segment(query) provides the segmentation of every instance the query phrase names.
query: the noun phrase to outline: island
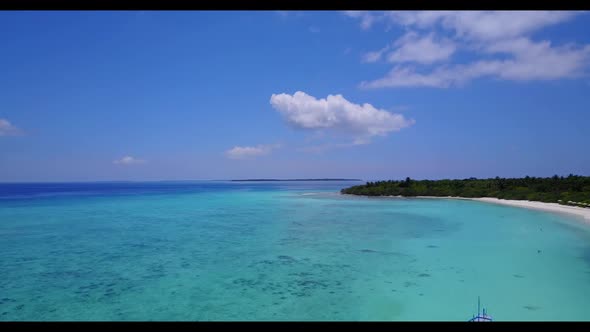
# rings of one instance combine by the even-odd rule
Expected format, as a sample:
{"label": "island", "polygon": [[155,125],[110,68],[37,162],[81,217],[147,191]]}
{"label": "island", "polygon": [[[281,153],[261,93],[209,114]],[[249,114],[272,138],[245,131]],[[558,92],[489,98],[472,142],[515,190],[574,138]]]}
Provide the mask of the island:
{"label": "island", "polygon": [[438,197],[483,198],[493,198],[503,200],[540,202],[590,208],[590,177],[570,174],[566,177],[556,175],[552,177],[543,178],[527,176],[523,178],[502,178],[498,177],[485,179],[470,178],[464,179],[422,180],[415,180],[408,177],[404,180],[377,181],[342,189],[340,193],[345,194],[369,196],[390,196],[413,197],[423,196]]}

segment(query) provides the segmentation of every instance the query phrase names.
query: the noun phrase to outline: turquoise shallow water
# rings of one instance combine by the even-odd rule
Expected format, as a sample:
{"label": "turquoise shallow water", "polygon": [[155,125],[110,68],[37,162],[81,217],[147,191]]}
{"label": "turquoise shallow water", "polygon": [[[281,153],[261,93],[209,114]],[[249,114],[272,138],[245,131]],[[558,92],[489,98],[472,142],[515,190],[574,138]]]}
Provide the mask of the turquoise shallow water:
{"label": "turquoise shallow water", "polygon": [[0,320],[412,320],[423,321],[438,320],[465,321],[475,314],[478,294],[494,320],[590,320],[590,228],[572,217],[538,211],[462,200],[371,198],[343,196],[336,192],[352,183],[246,183],[206,182],[168,185],[140,184],[77,184],[44,186],[0,185]]}

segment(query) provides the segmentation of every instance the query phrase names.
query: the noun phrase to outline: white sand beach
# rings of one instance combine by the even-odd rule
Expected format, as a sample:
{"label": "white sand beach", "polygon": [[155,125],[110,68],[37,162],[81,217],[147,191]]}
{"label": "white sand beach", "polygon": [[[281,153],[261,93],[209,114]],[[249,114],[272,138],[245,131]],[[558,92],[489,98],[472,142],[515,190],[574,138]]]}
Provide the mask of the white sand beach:
{"label": "white sand beach", "polygon": [[[429,196],[419,196],[416,198],[433,198],[456,199],[471,200],[492,203],[505,205],[519,207],[534,209],[552,212],[572,214],[582,217],[584,221],[590,223],[590,208],[585,208],[572,206],[568,206],[555,203],[551,203],[523,200],[508,200],[488,197],[480,198],[470,198],[449,196],[445,197]],[[398,198],[402,196],[394,196]]]}
{"label": "white sand beach", "polygon": [[568,206],[562,205],[555,203],[549,203],[533,201],[519,200],[508,200],[493,198],[485,197],[487,198],[463,198],[466,199],[478,201],[521,207],[541,210],[554,212],[565,213],[576,215],[583,217],[586,222],[590,223],[590,208],[585,208],[572,206]]}
{"label": "white sand beach", "polygon": [[478,201],[505,205],[519,207],[527,208],[560,213],[565,213],[582,217],[585,222],[590,223],[590,208],[585,208],[572,206],[568,206],[555,203],[548,203],[535,201],[521,200],[507,200],[487,197],[481,198],[470,198],[451,196],[417,196],[413,197],[393,196],[386,196],[384,197],[407,198],[416,198],[439,199],[457,199]]}

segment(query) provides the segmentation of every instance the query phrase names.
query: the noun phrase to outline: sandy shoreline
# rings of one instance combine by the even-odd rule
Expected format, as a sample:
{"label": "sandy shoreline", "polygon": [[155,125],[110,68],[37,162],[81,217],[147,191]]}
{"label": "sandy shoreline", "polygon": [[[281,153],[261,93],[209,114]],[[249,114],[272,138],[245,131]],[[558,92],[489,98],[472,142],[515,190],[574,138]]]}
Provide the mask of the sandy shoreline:
{"label": "sandy shoreline", "polygon": [[410,199],[419,198],[432,199],[454,199],[478,201],[482,202],[498,204],[510,206],[541,210],[550,212],[563,213],[580,217],[585,222],[590,224],[590,208],[585,208],[572,206],[568,206],[555,203],[548,203],[535,201],[521,200],[508,200],[488,197],[478,198],[470,198],[454,196],[416,196],[408,197],[399,195],[397,196],[374,196],[378,197],[405,198]]}
{"label": "sandy shoreline", "polygon": [[528,208],[547,211],[554,212],[571,214],[579,216],[583,218],[585,222],[590,223],[590,209],[588,208],[561,205],[556,203],[549,203],[533,201],[517,200],[506,200],[495,198],[491,198],[466,198],[472,200],[512,206]]}
{"label": "sandy shoreline", "polygon": [[[507,200],[489,197],[479,198],[470,198],[449,196],[445,197],[431,196],[417,196],[415,197],[405,197],[408,198],[425,198],[448,199],[455,199],[470,200],[491,203],[533,209],[574,215],[582,217],[585,222],[590,223],[590,208],[585,208],[561,205],[556,203],[548,203],[535,201],[519,200]],[[386,196],[389,197],[394,197],[403,198],[402,196]]]}

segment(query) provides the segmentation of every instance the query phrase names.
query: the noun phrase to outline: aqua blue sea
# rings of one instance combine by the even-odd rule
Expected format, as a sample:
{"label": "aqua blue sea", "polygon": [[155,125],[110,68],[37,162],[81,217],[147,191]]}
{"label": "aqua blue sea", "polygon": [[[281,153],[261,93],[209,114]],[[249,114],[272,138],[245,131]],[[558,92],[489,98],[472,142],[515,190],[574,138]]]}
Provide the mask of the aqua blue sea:
{"label": "aqua blue sea", "polygon": [[28,184],[0,184],[0,321],[131,320],[201,321],[205,320],[388,321],[467,321],[477,310],[477,296],[496,321],[533,320],[590,320],[590,228],[575,217],[478,202],[443,199],[368,198],[339,195],[339,190],[356,182],[290,182],[244,183],[214,181],[196,182]]}

